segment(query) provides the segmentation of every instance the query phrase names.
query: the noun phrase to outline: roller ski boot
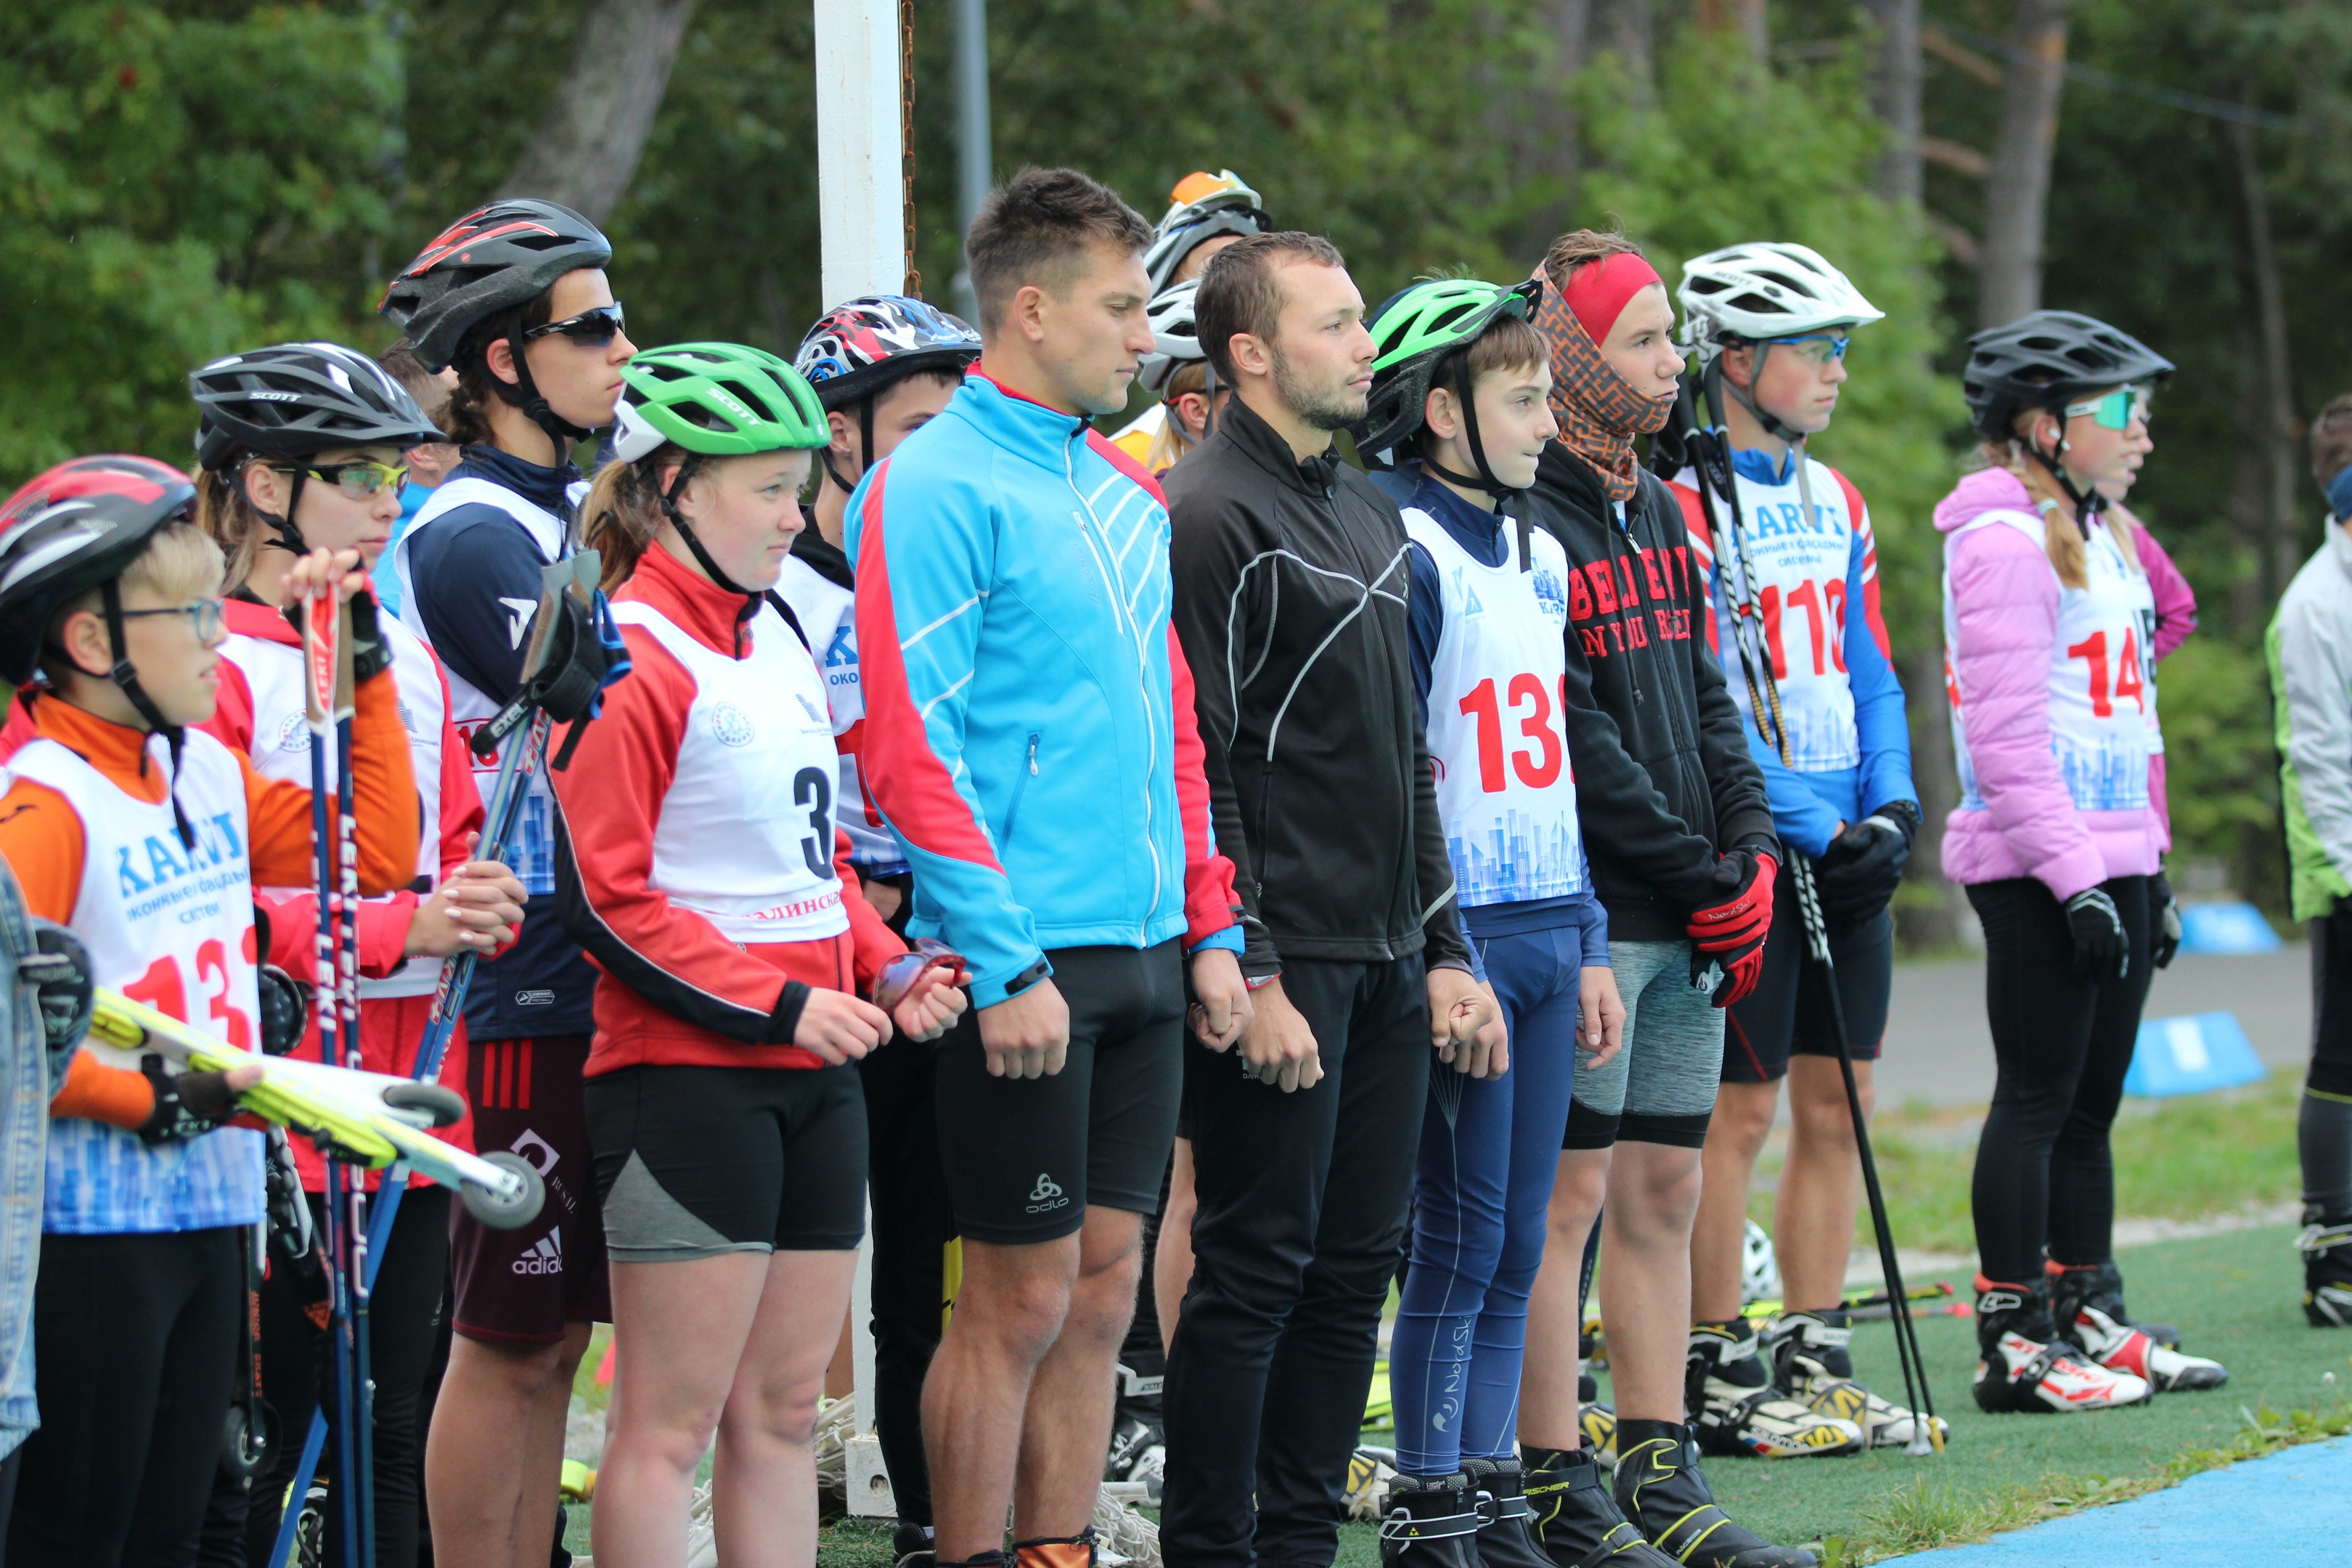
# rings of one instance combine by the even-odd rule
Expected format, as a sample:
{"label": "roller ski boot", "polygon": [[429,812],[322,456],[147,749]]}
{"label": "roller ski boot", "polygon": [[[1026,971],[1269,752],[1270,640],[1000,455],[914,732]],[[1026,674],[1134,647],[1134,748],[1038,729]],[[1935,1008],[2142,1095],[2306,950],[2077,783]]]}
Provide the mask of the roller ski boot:
{"label": "roller ski boot", "polygon": [[1624,1435],[1624,1447],[1614,1475],[1614,1498],[1622,1514],[1642,1531],[1654,1547],[1686,1568],[1817,1568],[1818,1559],[1808,1550],[1776,1546],[1734,1522],[1716,1505],[1699,1466],[1698,1447],[1686,1428],[1643,1421],[1637,1426],[1643,1435],[1664,1430],[1664,1436]]}
{"label": "roller ski boot", "polygon": [[1465,1475],[1457,1474],[1439,1479],[1400,1475],[1388,1488],[1378,1529],[1382,1568],[1482,1568],[1476,1542],[1484,1519],[1476,1499],[1467,1490]]}
{"label": "roller ski boot", "polygon": [[1612,1405],[1586,1401],[1580,1407],[1580,1431],[1584,1444],[1603,1468],[1612,1468],[1617,1459],[1617,1417]]}
{"label": "roller ski boot", "polygon": [[[2094,1292],[2095,1287],[2091,1282],[2078,1280],[2071,1286],[2065,1280],[2078,1272],[2077,1268],[2050,1260],[2044,1263],[2053,1299],[2053,1318],[2063,1328],[2068,1321],[2063,1310],[2066,1295],[2084,1296]],[[2123,1326],[2138,1329],[2158,1344],[2168,1349],[2178,1350],[2181,1342],[2180,1331],[2175,1324],[2119,1320]],[[2116,1294],[2120,1296],[2120,1278],[2111,1261],[2104,1265],[2082,1266],[2086,1268],[2105,1270]]]}
{"label": "roller ski boot", "polygon": [[1476,1551],[1483,1568],[1554,1568],[1533,1534],[1531,1509],[1524,1489],[1525,1472],[1517,1458],[1467,1458],[1463,1465],[1465,1487],[1484,1517],[1476,1537]]}
{"label": "roller ski boot", "polygon": [[2144,1404],[2153,1396],[2153,1384],[2137,1374],[2100,1365],[2056,1331],[2049,1310],[2046,1283],[2024,1289],[1979,1278],[1977,1281],[1976,1317],[1981,1358],[1974,1378],[1973,1394],[1979,1408],[1990,1413],[2059,1413],[2095,1410]]}
{"label": "roller ski boot", "polygon": [[1816,1412],[1776,1388],[1759,1353],[1759,1340],[1754,1325],[1743,1320],[1695,1326],[1690,1334],[1686,1372],[1685,1403],[1696,1443],[1708,1454],[1770,1458],[1843,1455],[1863,1447],[1863,1428],[1853,1421]]}
{"label": "roller ski boot", "polygon": [[896,1525],[893,1535],[892,1551],[896,1568],[936,1568],[936,1540],[934,1528],[901,1519]]}
{"label": "roller ski boot", "polygon": [[1622,1512],[1610,1490],[1610,1472],[1588,1449],[1570,1452],[1536,1450],[1523,1479],[1531,1531],[1549,1568],[1673,1568],[1674,1559],[1656,1550]]}
{"label": "roller ski boot", "polygon": [[2158,1392],[2185,1392],[2217,1388],[2228,1382],[2227,1369],[2212,1359],[2186,1354],[2158,1341],[2148,1327],[2133,1324],[2123,1306],[2121,1276],[2112,1262],[2094,1266],[2067,1268],[2052,1281],[2052,1317],[2064,1336],[2081,1346],[2092,1360],[2107,1368],[2143,1378]]}
{"label": "roller ski boot", "polygon": [[2295,1243],[2305,1263],[2304,1309],[2308,1321],[2315,1327],[2341,1327],[2352,1325],[2352,1220],[2324,1221],[2316,1209],[2305,1209],[2305,1224]]}
{"label": "roller ski boot", "polygon": [[[1883,1397],[1853,1379],[1850,1346],[1853,1331],[1851,1312],[1841,1310],[1785,1312],[1763,1338],[1773,1367],[1773,1384],[1782,1394],[1818,1415],[1847,1421],[1861,1429],[1864,1447],[1906,1447],[1919,1433],[1921,1416]],[[1932,1426],[1931,1439],[1939,1448],[1949,1428],[1940,1417],[1927,1417]]]}

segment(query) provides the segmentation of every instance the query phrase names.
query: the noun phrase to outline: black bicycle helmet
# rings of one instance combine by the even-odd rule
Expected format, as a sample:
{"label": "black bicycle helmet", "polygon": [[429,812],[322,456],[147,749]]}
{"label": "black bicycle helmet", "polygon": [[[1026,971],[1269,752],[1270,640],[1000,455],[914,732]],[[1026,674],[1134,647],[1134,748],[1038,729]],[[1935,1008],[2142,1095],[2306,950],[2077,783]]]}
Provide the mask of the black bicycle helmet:
{"label": "black bicycle helmet", "polygon": [[2056,411],[2089,394],[2136,383],[2158,382],[2174,373],[2174,363],[2126,332],[2076,312],[2043,309],[1969,338],[1970,356],[1963,372],[1963,391],[1976,429],[1990,441],[2009,440],[2017,414],[2029,406]]}
{"label": "black bicycle helmet", "polygon": [[568,207],[537,199],[517,198],[493,202],[462,217],[434,239],[391,281],[378,310],[408,337],[413,353],[427,371],[437,373],[450,366],[467,331],[498,312],[521,308],[569,271],[606,267],[612,257],[611,244],[591,221]]}

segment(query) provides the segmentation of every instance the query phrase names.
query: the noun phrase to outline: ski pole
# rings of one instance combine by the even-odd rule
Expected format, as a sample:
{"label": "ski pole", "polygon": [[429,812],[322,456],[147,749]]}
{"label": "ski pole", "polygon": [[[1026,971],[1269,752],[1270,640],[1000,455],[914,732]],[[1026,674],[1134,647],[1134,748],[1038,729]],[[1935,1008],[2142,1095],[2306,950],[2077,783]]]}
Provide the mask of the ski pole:
{"label": "ski pole", "polygon": [[[526,783],[544,749],[551,725],[543,712],[535,716],[526,739],[509,747],[500,762],[485,821],[490,837],[477,849],[480,859],[502,859],[520,819]],[[416,1058],[415,1077],[430,1081],[437,1072],[461,1012],[478,955],[469,951],[444,961],[428,1022]],[[287,1568],[292,1559],[301,1501],[322,1455],[329,1427],[323,1405],[315,1409],[268,1561],[271,1568]],[[406,1186],[407,1168],[404,1163],[387,1172],[369,1215],[368,1285],[373,1285]]]}
{"label": "ski pole", "polygon": [[[1908,1302],[1863,1110],[1853,1053],[1823,917],[1811,866],[1798,854],[1788,862],[1811,959],[1822,970],[1843,1080],[1887,1294],[1892,1302]],[[1915,1322],[1906,1309],[1891,1313],[1906,1396],[1914,1415],[1914,1432],[1906,1451],[1914,1456],[1942,1452],[1943,1444],[1935,1416]]]}
{"label": "ski pole", "polygon": [[[354,718],[351,637],[339,637],[336,722],[339,786],[335,798],[339,872],[338,918],[340,924],[338,981],[339,1032],[349,1068],[364,1068],[361,1026],[356,927],[359,900],[352,755]],[[348,1289],[352,1303],[355,1417],[350,1424],[354,1434],[356,1491],[344,1504],[359,1539],[358,1568],[373,1568],[375,1552],[373,1451],[373,1390],[370,1333],[370,1310],[374,1258],[366,1216],[365,1177],[354,1171],[347,1191],[352,1247]]]}

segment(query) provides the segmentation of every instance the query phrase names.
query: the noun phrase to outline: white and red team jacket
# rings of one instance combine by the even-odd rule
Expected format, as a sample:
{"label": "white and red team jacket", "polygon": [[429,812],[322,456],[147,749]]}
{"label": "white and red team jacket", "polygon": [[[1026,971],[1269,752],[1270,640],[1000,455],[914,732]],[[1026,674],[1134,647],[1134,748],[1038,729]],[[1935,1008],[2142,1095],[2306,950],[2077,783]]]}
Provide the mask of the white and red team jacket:
{"label": "white and red team jacket", "polygon": [[[909,870],[905,849],[874,805],[865,787],[863,748],[865,709],[856,638],[854,582],[846,557],[822,539],[803,537],[785,562],[775,590],[793,609],[823,676],[840,759],[837,813],[851,847],[851,859],[862,878],[889,877]],[[817,527],[812,516],[806,525],[812,531]]]}
{"label": "white and red team jacket", "polygon": [[603,973],[594,997],[595,1033],[585,1071],[592,1078],[637,1065],[815,1068],[825,1064],[790,1041],[808,989],[866,993],[882,965],[907,950],[861,894],[835,813],[839,764],[823,678],[813,656],[772,607],[715,586],[655,546],[612,600],[632,663],[631,677],[606,692],[567,770],[554,773],[557,898],[568,930]]}
{"label": "white and red team jacket", "polygon": [[[361,901],[358,927],[362,1064],[369,1071],[412,1075],[441,969],[440,960],[405,955],[407,933],[418,901],[468,859],[467,837],[481,832],[484,819],[467,751],[454,726],[446,680],[436,658],[415,635],[389,616],[379,615],[379,630],[391,647],[400,721],[408,741],[421,811],[415,880],[408,889]],[[217,710],[203,728],[246,755],[259,774],[308,786],[310,777],[310,733],[305,721],[300,640],[278,609],[248,600],[230,599],[224,607],[226,625]],[[316,970],[316,892],[303,887],[257,887],[254,901],[269,915],[272,961],[307,985]],[[465,1084],[467,1041],[462,1020],[451,1039],[437,1076],[442,1083]],[[308,1140],[289,1140],[307,1191],[323,1188],[323,1167]],[[465,1120],[436,1135],[461,1148],[473,1148],[471,1111]],[[314,1060],[319,1047],[315,1016],[299,1049]]]}

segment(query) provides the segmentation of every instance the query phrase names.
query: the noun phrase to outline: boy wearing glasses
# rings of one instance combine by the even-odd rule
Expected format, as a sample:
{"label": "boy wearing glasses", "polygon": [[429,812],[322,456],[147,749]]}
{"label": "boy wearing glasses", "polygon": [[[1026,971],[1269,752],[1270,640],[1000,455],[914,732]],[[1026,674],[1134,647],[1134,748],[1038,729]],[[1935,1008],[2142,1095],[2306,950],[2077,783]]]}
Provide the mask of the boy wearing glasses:
{"label": "boy wearing glasses", "polygon": [[[541,1169],[551,1195],[539,1221],[516,1230],[491,1231],[461,1213],[453,1220],[454,1341],[426,1447],[426,1487],[438,1561],[447,1568],[518,1568],[548,1561],[569,1388],[594,1321],[610,1321],[603,1226],[581,1106],[595,973],[557,918],[547,771],[530,778],[512,859],[530,898],[519,941],[477,971],[467,998],[467,1091],[478,1148],[519,1152]],[[541,592],[541,567],[574,548],[581,476],[571,463],[574,444],[611,422],[624,366],[635,353],[604,274],[611,246],[585,217],[551,202],[499,200],[453,223],[394,278],[381,306],[427,373],[454,367],[459,378],[443,423],[464,456],[388,553],[405,622],[444,661],[457,731],[467,736],[516,694]],[[487,797],[499,758],[475,758],[477,787]],[[524,725],[505,744],[524,744]]]}
{"label": "boy wearing glasses", "polygon": [[[1882,316],[1834,267],[1803,246],[1756,242],[1720,249],[1687,262],[1679,292],[1696,352],[1699,389],[1729,458],[1732,494],[1703,493],[1695,471],[1675,484],[1714,604],[1709,632],[1766,784],[1777,836],[1813,865],[1865,1115],[1891,992],[1893,930],[1888,906],[1921,819],[1910,774],[1906,708],[1880,610],[1874,542],[1864,500],[1844,475],[1807,455],[1807,439],[1830,426],[1842,390],[1850,331]],[[1692,1244],[1694,1422],[1703,1445],[1723,1453],[1761,1452],[1750,1429],[1774,1418],[1832,1417],[1859,1426],[1866,1447],[1907,1444],[1916,1417],[1853,1382],[1842,1289],[1861,1190],[1859,1166],[1822,973],[1810,963],[1797,897],[1780,887],[1755,991],[1729,1007],[1719,1093],[1703,1152],[1704,1185]],[[1771,1231],[1784,1283],[1784,1310],[1762,1344],[1741,1316],[1747,1193],[1756,1160],[1774,1122],[1782,1078],[1789,1083],[1792,1128]],[[1757,620],[1769,675],[1738,655],[1738,620]]]}

